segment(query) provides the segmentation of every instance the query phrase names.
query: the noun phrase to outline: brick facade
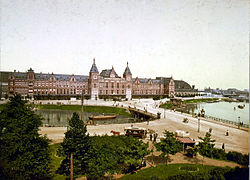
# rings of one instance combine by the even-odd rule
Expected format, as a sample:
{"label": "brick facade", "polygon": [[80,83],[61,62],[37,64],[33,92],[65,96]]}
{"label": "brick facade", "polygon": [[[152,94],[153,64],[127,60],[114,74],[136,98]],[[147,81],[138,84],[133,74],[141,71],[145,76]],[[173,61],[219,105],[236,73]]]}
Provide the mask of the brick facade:
{"label": "brick facade", "polygon": [[[164,77],[158,77],[155,79],[137,78],[132,78],[132,74],[129,68],[128,62],[122,77],[118,76],[113,67],[110,69],[105,69],[100,74],[94,60],[88,76],[81,75],[51,74],[35,73],[31,68],[26,72],[12,72],[8,80],[8,94],[11,95],[15,94],[28,95],[31,97],[42,95],[40,96],[59,96],[75,96],[83,94],[88,95],[93,99],[97,99],[101,96],[118,96],[125,97],[129,99],[133,96],[152,96],[161,95],[174,96],[176,91],[175,81],[172,77],[168,78]],[[189,88],[187,92],[194,92],[190,85],[186,85],[185,88]],[[178,85],[183,84],[178,81]]]}

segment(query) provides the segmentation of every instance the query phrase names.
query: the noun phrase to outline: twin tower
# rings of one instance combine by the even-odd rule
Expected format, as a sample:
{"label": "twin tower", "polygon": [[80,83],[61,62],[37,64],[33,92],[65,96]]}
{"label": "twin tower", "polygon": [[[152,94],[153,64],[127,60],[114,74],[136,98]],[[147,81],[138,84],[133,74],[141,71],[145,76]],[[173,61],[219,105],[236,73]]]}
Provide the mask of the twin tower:
{"label": "twin tower", "polygon": [[91,99],[97,99],[101,96],[118,96],[125,97],[129,99],[131,99],[132,95],[132,83],[133,85],[132,78],[132,74],[128,66],[128,62],[122,77],[118,76],[113,67],[110,69],[106,69],[99,73],[98,69],[95,63],[95,59],[94,58],[92,66],[89,73],[88,86],[88,91],[91,96]]}

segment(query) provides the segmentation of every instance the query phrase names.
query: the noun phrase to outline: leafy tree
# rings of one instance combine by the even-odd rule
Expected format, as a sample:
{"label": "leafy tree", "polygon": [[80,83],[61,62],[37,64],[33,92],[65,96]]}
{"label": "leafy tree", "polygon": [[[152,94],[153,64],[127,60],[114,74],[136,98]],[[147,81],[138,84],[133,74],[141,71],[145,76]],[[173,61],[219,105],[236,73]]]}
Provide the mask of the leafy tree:
{"label": "leafy tree", "polygon": [[202,142],[199,142],[198,148],[199,146],[199,152],[203,157],[203,162],[204,160],[204,156],[209,157],[213,156],[212,155],[213,150],[214,152],[214,148],[215,144],[213,143],[216,141],[211,139],[211,134],[207,132],[208,133],[206,133],[204,138],[200,137],[198,138],[202,140]]}
{"label": "leafy tree", "polygon": [[42,125],[41,117],[35,114],[27,104],[22,100],[20,94],[10,98],[10,100],[4,107],[0,114],[0,179],[49,179],[49,170],[48,166],[50,162],[49,151],[49,140],[45,137],[39,135],[38,130],[40,125]]}
{"label": "leafy tree", "polygon": [[196,157],[198,151],[197,147],[193,147],[195,148],[191,148],[187,149],[187,156],[193,158],[195,156]]}
{"label": "leafy tree", "polygon": [[124,165],[123,170],[123,172],[132,172],[142,165],[145,156],[149,154],[150,152],[148,149],[148,144],[143,143],[142,141],[136,138],[132,137],[127,137],[125,138],[126,142],[126,146],[118,151],[123,160]]}
{"label": "leafy tree", "polygon": [[65,133],[65,137],[63,143],[61,144],[61,148],[58,149],[58,152],[59,156],[62,156],[66,158],[62,161],[60,168],[58,169],[58,173],[62,174],[64,173],[67,175],[71,174],[70,173],[70,165],[71,151],[73,154],[73,165],[74,175],[87,173],[86,172],[88,166],[88,162],[90,154],[89,152],[91,147],[91,143],[90,138],[88,133],[87,135],[87,129],[82,120],[79,119],[79,115],[77,113],[73,113],[73,115],[70,121],[69,122],[69,126],[67,132]]}
{"label": "leafy tree", "polygon": [[166,164],[168,164],[169,158],[170,153],[172,155],[176,154],[176,153],[181,151],[183,147],[182,146],[180,142],[175,138],[173,133],[166,130],[164,133],[165,137],[166,138],[162,138],[159,143],[155,144],[157,151],[162,151],[162,154],[160,156],[166,157]]}
{"label": "leafy tree", "polygon": [[149,144],[145,144],[137,138],[121,136],[94,136],[96,137],[91,137],[93,145],[92,157],[89,162],[88,177],[95,178],[99,178],[107,174],[111,175],[115,173],[126,172],[130,172],[140,167],[144,158],[149,152],[147,149]]}

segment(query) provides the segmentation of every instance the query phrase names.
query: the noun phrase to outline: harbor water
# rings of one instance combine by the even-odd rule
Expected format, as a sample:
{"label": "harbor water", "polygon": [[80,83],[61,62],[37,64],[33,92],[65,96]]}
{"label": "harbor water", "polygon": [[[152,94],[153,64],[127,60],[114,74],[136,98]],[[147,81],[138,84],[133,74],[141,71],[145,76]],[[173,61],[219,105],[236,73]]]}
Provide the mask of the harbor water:
{"label": "harbor water", "polygon": [[[42,121],[44,125],[49,126],[56,126],[58,127],[67,126],[70,119],[75,111],[65,110],[55,110],[47,109],[43,109],[41,110],[36,110],[35,113],[42,116],[41,117],[44,119]],[[116,115],[118,116],[114,119],[102,120],[94,120],[94,124],[115,124],[128,123],[132,123],[136,121],[131,117],[124,116],[120,115]],[[86,122],[88,121],[88,117],[90,116],[103,115],[100,113],[94,113],[84,112],[84,122]],[[80,117],[80,111],[76,112],[78,113]],[[106,114],[104,115],[108,115],[110,114]]]}
{"label": "harbor water", "polygon": [[[233,121],[238,123],[239,121],[244,123],[248,125],[249,123],[249,103],[237,102],[217,102],[213,103],[203,103],[191,104],[187,104],[185,108],[184,107],[184,112],[186,112],[192,114],[196,113],[197,115],[203,108],[205,111],[205,115],[221,119],[226,120]],[[246,106],[242,109],[238,108],[238,105],[243,105]]]}

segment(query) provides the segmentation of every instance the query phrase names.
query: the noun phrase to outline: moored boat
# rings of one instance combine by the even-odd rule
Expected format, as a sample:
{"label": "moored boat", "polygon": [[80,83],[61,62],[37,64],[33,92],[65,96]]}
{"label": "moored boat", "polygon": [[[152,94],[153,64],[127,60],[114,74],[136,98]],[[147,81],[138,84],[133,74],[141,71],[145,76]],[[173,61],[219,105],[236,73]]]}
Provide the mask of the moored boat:
{"label": "moored boat", "polygon": [[238,108],[243,109],[245,106],[246,105],[238,105]]}
{"label": "moored boat", "polygon": [[101,115],[99,116],[89,116],[89,120],[101,120],[114,119],[116,118],[116,115]]}

